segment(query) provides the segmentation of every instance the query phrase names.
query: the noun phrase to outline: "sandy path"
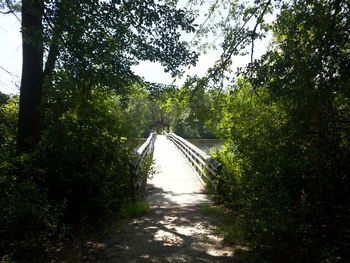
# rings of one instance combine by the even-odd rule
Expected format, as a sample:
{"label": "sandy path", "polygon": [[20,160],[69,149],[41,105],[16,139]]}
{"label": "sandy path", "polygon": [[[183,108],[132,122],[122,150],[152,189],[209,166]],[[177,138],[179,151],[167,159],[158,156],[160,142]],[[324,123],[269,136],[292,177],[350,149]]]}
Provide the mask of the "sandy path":
{"label": "sandy path", "polygon": [[175,146],[163,136],[157,136],[154,155],[158,173],[148,182],[147,190],[151,211],[142,217],[131,221],[123,232],[104,243],[103,253],[100,253],[98,262],[170,262],[236,262],[231,247],[225,245],[220,237],[215,234],[213,223],[215,219],[205,215],[201,211],[201,206],[210,204],[210,200],[203,192],[203,188],[190,167]]}

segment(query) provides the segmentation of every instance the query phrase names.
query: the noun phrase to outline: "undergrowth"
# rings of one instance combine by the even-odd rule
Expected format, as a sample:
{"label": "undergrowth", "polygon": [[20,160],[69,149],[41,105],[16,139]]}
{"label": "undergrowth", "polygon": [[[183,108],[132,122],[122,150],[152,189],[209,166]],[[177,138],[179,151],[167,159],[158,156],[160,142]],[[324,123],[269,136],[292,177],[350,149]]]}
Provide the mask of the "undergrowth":
{"label": "undergrowth", "polygon": [[122,206],[118,214],[110,218],[109,222],[105,223],[100,229],[92,229],[89,231],[82,233],[77,233],[77,235],[57,246],[56,251],[58,252],[52,258],[52,262],[85,262],[89,259],[89,262],[94,262],[95,257],[106,248],[107,244],[106,241],[121,232],[124,232],[129,221],[134,218],[137,218],[147,213],[150,209],[149,204],[143,200],[137,200],[139,201],[124,203]]}
{"label": "undergrowth", "polygon": [[202,213],[210,216],[217,219],[216,228],[217,233],[223,236],[224,240],[229,243],[235,245],[244,243],[244,236],[242,220],[244,220],[240,216],[236,214],[232,211],[223,206],[219,205],[217,206],[206,206],[201,208]]}

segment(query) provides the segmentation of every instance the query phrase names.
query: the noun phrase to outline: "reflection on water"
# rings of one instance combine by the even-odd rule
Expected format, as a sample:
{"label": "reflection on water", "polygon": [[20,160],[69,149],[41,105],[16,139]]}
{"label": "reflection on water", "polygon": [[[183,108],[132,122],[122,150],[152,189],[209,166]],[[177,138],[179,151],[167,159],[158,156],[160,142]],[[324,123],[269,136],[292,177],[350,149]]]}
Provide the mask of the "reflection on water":
{"label": "reflection on water", "polygon": [[219,139],[187,139],[188,141],[196,146],[206,153],[208,154],[215,151],[219,151],[222,149],[223,145],[223,140]]}

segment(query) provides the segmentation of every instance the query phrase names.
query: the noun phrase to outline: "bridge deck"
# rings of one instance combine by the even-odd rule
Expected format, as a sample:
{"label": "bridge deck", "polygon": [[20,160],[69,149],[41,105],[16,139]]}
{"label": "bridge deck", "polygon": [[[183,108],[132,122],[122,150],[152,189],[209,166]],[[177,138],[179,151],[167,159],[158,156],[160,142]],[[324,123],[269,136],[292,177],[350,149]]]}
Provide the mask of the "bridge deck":
{"label": "bridge deck", "polygon": [[208,204],[210,201],[203,191],[203,187],[195,173],[186,160],[172,142],[166,139],[166,136],[162,135],[158,135],[155,142],[154,155],[156,169],[156,173],[148,183],[148,188],[150,192],[149,197],[150,204],[169,207],[170,206],[183,206],[203,204]]}

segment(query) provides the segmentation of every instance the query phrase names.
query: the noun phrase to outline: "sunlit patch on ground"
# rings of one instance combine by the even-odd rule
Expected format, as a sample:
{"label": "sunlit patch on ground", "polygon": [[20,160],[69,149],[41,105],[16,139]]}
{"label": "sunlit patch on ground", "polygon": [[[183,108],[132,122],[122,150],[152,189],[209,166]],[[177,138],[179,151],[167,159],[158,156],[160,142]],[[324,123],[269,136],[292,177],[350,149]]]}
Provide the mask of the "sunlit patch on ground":
{"label": "sunlit patch on ground", "polygon": [[163,245],[166,246],[180,246],[183,244],[184,240],[175,234],[168,231],[160,230],[159,230],[155,233],[154,238],[154,240],[163,242]]}

